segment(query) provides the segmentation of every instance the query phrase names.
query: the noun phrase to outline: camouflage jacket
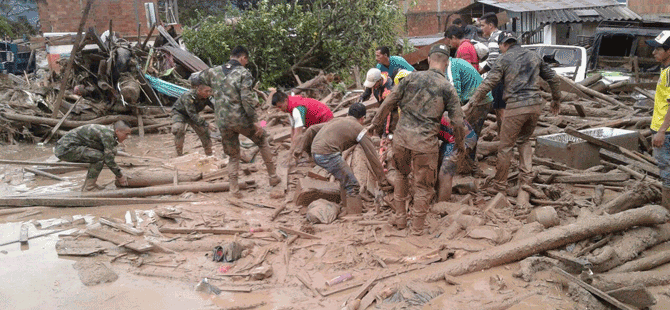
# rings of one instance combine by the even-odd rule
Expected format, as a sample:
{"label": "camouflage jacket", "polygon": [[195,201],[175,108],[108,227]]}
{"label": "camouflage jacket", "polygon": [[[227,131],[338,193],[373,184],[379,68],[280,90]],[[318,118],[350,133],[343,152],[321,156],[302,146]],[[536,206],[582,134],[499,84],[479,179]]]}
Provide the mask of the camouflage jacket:
{"label": "camouflage jacket", "polygon": [[538,83],[538,78],[540,77],[547,81],[551,89],[553,100],[560,100],[559,79],[555,73],[541,58],[539,54],[517,45],[513,45],[503,54],[498,59],[496,64],[472,96],[470,100],[475,105],[479,105],[482,98],[497,85],[502,80],[504,84],[503,98],[506,103],[506,109],[510,110],[512,109],[542,104]]}
{"label": "camouflage jacket", "polygon": [[373,125],[378,129],[382,126],[389,112],[400,106],[400,118],[394,134],[394,142],[413,151],[424,153],[438,152],[438,134],[443,113],[447,111],[454,126],[463,127],[463,113],[458,95],[455,89],[446,79],[444,73],[433,69],[426,71],[414,72],[403,79],[385,99],[373,121]]}
{"label": "camouflage jacket", "polygon": [[103,161],[118,178],[122,176],[121,170],[114,160],[117,150],[118,142],[113,128],[109,126],[94,124],[90,124],[81,126],[71,130],[57,141],[56,145],[56,149],[68,150],[68,149],[80,146],[88,147],[103,152]]}
{"label": "camouflage jacket", "polygon": [[221,128],[246,128],[252,126],[257,122],[257,116],[255,110],[259,105],[258,99],[252,88],[253,84],[253,78],[250,72],[246,69],[236,60],[231,60],[226,64],[198,72],[196,77],[199,83],[212,87],[213,93],[213,101],[217,125]]}
{"label": "camouflage jacket", "polygon": [[174,104],[172,109],[172,113],[180,113],[188,118],[196,124],[202,127],[207,127],[207,122],[199,114],[206,106],[210,106],[214,110],[214,106],[211,101],[207,98],[203,100],[197,98],[197,90],[189,90],[180,97]]}

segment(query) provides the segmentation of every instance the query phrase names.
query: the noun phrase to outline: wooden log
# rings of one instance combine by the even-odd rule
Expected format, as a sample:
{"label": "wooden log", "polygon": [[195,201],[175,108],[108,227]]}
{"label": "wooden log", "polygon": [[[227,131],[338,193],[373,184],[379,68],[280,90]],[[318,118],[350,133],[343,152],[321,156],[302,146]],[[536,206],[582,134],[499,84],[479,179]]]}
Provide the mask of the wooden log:
{"label": "wooden log", "polygon": [[659,189],[663,188],[662,187],[662,183],[661,182],[657,180],[642,174],[628,167],[620,165],[616,165],[616,168],[622,171],[631,175],[637,179],[640,180],[646,180],[648,183],[653,185]]}
{"label": "wooden log", "polygon": [[540,158],[535,156],[533,156],[532,162],[537,165],[543,165],[548,167],[552,169],[564,171],[569,170],[573,170],[573,168],[561,163],[553,161],[554,160],[544,158]]}
{"label": "wooden log", "polygon": [[607,202],[603,205],[599,206],[598,211],[600,213],[602,212],[612,214],[633,208],[641,206],[652,201],[657,201],[660,197],[660,191],[642,182],[640,182],[630,189],[622,193],[615,198]]}
{"label": "wooden log", "polygon": [[8,197],[6,198],[0,198],[0,206],[13,208],[20,207],[40,206],[59,207],[88,207],[99,206],[122,205],[151,204],[186,202],[191,202],[191,200],[171,199],[148,199],[126,198],[105,198],[83,197]]}
{"label": "wooden log", "polygon": [[606,101],[616,106],[621,107],[627,110],[631,109],[627,105],[615,99],[610,96],[608,96],[584,86],[576,83],[569,79],[559,75],[556,76],[571,86],[589,95]]}
{"label": "wooden log", "polygon": [[597,73],[590,76],[579,82],[577,83],[580,84],[580,85],[588,87],[588,86],[597,82],[602,79],[602,75],[599,73]]}
{"label": "wooden log", "polygon": [[334,202],[339,203],[341,199],[340,194],[340,186],[336,183],[321,181],[308,178],[303,178],[298,181],[298,185],[295,193],[294,204],[301,206],[307,206],[312,202],[319,199],[325,199]]}
{"label": "wooden log", "polygon": [[625,234],[616,237],[611,241],[596,254],[588,257],[593,266],[592,268],[593,272],[602,273],[636,258],[640,253],[646,249],[670,240],[670,224],[664,224],[651,227],[636,227],[625,232]]}
{"label": "wooden log", "polygon": [[118,229],[127,233],[138,236],[142,235],[145,233],[143,231],[122,223],[118,223],[108,218],[102,217],[100,217],[99,220],[100,223],[107,226]]}
{"label": "wooden log", "polygon": [[552,270],[563,277],[575,283],[586,290],[595,295],[606,301],[619,309],[624,310],[636,310],[636,309],[625,304],[617,300],[611,296],[602,291],[595,287],[586,283],[564,271],[556,267],[555,266]]}
{"label": "wooden log", "polygon": [[[128,174],[128,185],[118,187],[133,188],[155,186],[159,185],[172,184],[174,180],[174,172],[170,172],[151,170],[144,170],[142,171],[133,171]],[[203,175],[202,173],[193,173],[179,172],[177,179],[177,183],[195,182],[201,180]]]}
{"label": "wooden log", "polygon": [[26,207],[24,208],[14,208],[0,209],[0,216],[9,215],[19,213],[27,212],[31,211],[40,210],[44,208],[38,207]]}
{"label": "wooden log", "polygon": [[47,167],[36,169],[47,173],[54,174],[63,174],[78,171],[86,170],[88,168],[86,167],[78,167],[74,166],[76,167]]}
{"label": "wooden log", "polygon": [[151,244],[142,238],[142,239],[135,237],[118,233],[108,229],[103,229],[99,223],[97,223],[87,228],[85,232],[89,235],[102,240],[108,241],[120,246],[142,253],[150,251],[154,247]]}
{"label": "wooden log", "polygon": [[484,210],[484,212],[486,212],[493,209],[501,209],[510,206],[509,202],[506,197],[503,193],[497,193],[495,197],[487,204]]}
{"label": "wooden log", "polygon": [[488,156],[497,153],[500,146],[500,142],[498,141],[491,142],[483,141],[479,141],[477,144],[477,154],[483,155],[484,156]]}
{"label": "wooden log", "polygon": [[275,210],[272,214],[271,217],[271,221],[274,221],[278,216],[278,215],[286,209],[286,205],[282,205],[276,209]]}
{"label": "wooden log", "polygon": [[[498,266],[520,260],[532,255],[554,249],[598,235],[624,230],[634,226],[655,225],[665,223],[670,217],[666,209],[660,206],[650,205],[643,207],[611,215],[602,215],[573,223],[548,229],[533,236],[494,247],[487,250],[475,253],[441,263],[435,264],[440,273],[446,273],[452,276],[457,276]],[[417,278],[425,275],[416,273]]]}
{"label": "wooden log", "polygon": [[80,49],[81,45],[82,33],[92,5],[95,0],[88,0],[85,5],[80,22],[74,44],[72,49],[64,72],[62,77],[58,94],[56,99],[54,103],[53,110],[52,118],[57,118],[63,96],[67,87],[76,56]]}
{"label": "wooden log", "polygon": [[[180,195],[186,192],[224,192],[229,190],[229,182],[215,183],[199,183],[194,183],[183,184],[175,186],[171,185],[166,185],[142,188],[127,189],[82,193],[81,196],[89,198],[96,197],[105,198],[133,197],[142,197],[162,195]],[[254,181],[246,181],[248,182],[239,184],[240,189],[245,189],[250,185],[254,184]]]}
{"label": "wooden log", "polygon": [[[37,166],[60,167],[77,167],[85,169],[89,169],[88,168],[90,164],[86,163],[61,162],[53,162],[55,163],[44,162],[24,161],[0,159],[0,164],[17,165],[33,165]],[[120,163],[116,163],[121,167],[139,167],[146,166],[148,165]]]}
{"label": "wooden log", "polygon": [[37,175],[43,176],[60,181],[66,181],[66,179],[60,177],[46,172],[28,167],[27,167],[22,168],[26,171],[33,173]]}
{"label": "wooden log", "polygon": [[626,173],[588,173],[586,174],[577,175],[571,176],[559,176],[555,178],[555,182],[564,183],[590,183],[613,182],[621,182],[629,180],[630,176]]}
{"label": "wooden log", "polygon": [[604,291],[608,291],[639,284],[645,287],[658,286],[666,285],[670,284],[670,270],[664,269],[656,270],[636,272],[611,273],[597,274],[592,276],[593,280],[592,285]]}
{"label": "wooden log", "polygon": [[601,158],[618,164],[627,164],[651,174],[656,177],[660,177],[660,172],[658,167],[650,164],[645,161],[641,161],[632,159],[623,155],[615,153],[605,149],[601,149],[599,152]]}
{"label": "wooden log", "polygon": [[247,233],[251,231],[248,229],[230,229],[208,228],[169,228],[163,227],[159,228],[159,232],[163,233],[176,234],[187,234],[196,233],[205,234],[226,235],[231,235]]}
{"label": "wooden log", "polygon": [[[131,124],[136,124],[137,118],[129,115],[109,115],[86,121],[75,121],[69,120],[63,121],[61,127],[68,129],[79,127],[84,125],[93,124],[109,125],[121,120]],[[58,124],[59,120],[54,119],[13,113],[9,112],[0,112],[1,116],[10,120],[31,123],[41,125],[55,126]],[[155,122],[151,121],[151,125],[155,124]]]}
{"label": "wooden log", "polygon": [[638,285],[626,287],[606,292],[607,294],[624,303],[629,304],[640,309],[647,309],[652,305],[656,304],[656,300],[649,290],[642,286],[638,284]]}
{"label": "wooden log", "polygon": [[613,236],[609,235],[608,236],[580,250],[576,253],[575,254],[576,257],[580,257],[584,255],[589,253],[595,249],[603,246],[609,242]]}
{"label": "wooden log", "polygon": [[619,273],[637,271],[646,271],[665,264],[670,262],[670,251],[663,251],[658,253],[634,260],[628,262],[612,269],[608,272],[615,273]]}

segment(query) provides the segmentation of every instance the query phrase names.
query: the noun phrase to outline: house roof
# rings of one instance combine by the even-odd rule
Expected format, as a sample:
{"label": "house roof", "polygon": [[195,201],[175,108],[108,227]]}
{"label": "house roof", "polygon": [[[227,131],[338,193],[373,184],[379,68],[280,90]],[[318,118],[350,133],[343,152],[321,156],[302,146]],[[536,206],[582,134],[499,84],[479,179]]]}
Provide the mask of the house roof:
{"label": "house roof", "polygon": [[542,24],[564,23],[610,21],[633,21],[642,19],[640,16],[626,7],[620,6],[609,6],[605,7],[597,7],[589,9],[569,9],[555,10],[539,11],[535,13],[538,21]]}
{"label": "house roof", "polygon": [[475,3],[481,3],[497,7],[506,10],[514,12],[520,12],[541,11],[552,10],[575,9],[591,8],[609,6],[617,6],[620,4],[615,0],[558,0],[540,1],[518,0],[475,0]]}

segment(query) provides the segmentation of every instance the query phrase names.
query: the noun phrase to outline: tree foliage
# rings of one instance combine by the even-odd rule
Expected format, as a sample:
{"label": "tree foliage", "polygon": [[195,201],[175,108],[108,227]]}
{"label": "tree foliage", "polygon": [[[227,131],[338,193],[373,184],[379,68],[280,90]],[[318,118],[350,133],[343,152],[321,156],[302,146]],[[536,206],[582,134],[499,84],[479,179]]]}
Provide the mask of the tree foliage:
{"label": "tree foliage", "polygon": [[206,17],[197,29],[185,29],[183,36],[188,48],[203,59],[210,59],[213,64],[221,64],[227,61],[230,49],[237,45],[246,45],[251,52],[250,67],[264,86],[277,85],[291,86],[295,81],[292,74],[298,75],[304,80],[309,78],[321,70],[332,72],[349,69],[354,65],[366,68],[374,65],[374,48],[381,45],[394,46],[403,24],[403,15],[395,0],[315,0],[292,3],[281,2],[276,4],[266,0],[255,3],[255,8],[243,11],[228,5],[224,15]]}

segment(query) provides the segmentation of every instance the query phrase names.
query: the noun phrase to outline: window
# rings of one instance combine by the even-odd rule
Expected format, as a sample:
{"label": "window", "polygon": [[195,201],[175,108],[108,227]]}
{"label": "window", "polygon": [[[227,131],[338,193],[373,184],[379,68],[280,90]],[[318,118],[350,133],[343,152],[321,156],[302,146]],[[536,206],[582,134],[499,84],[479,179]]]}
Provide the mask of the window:
{"label": "window", "polygon": [[148,2],[150,3],[144,3],[146,16],[147,24],[147,28],[151,28],[157,22],[156,15],[156,10],[153,2]]}

